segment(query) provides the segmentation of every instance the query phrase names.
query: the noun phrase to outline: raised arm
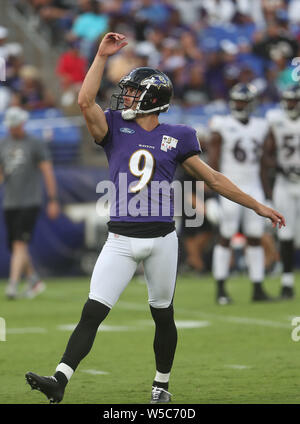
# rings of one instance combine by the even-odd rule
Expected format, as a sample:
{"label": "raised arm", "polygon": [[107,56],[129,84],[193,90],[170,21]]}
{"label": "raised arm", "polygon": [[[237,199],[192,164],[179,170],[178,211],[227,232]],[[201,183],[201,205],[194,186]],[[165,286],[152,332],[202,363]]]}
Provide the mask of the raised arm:
{"label": "raised arm", "polygon": [[96,97],[99,90],[102,79],[104,68],[108,57],[116,53],[123,47],[127,45],[124,34],[112,33],[106,33],[100,44],[97,53],[91,66],[84,80],[78,96],[78,103],[86,122],[89,132],[99,145],[107,133],[108,129],[107,123],[104,112],[96,102]]}
{"label": "raised arm", "polygon": [[241,190],[220,172],[216,171],[206,164],[197,156],[192,156],[184,161],[182,165],[187,172],[194,176],[199,180],[203,180],[210,188],[226,198],[242,205],[255,211],[257,214],[271,219],[273,227],[276,227],[278,223],[280,229],[285,223],[285,219],[280,213],[260,203],[250,196]]}

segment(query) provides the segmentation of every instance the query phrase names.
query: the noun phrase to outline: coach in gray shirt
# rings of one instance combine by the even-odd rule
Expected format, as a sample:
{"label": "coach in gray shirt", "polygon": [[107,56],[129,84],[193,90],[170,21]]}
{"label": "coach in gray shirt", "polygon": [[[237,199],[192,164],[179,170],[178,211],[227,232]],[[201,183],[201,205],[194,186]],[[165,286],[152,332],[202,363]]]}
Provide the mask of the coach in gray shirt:
{"label": "coach in gray shirt", "polygon": [[47,212],[50,219],[55,219],[59,213],[59,206],[57,200],[55,179],[48,149],[44,142],[37,140],[26,134],[23,126],[28,118],[28,113],[19,107],[11,107],[6,112],[4,122],[9,131],[9,136],[0,142],[0,172],[4,185],[3,209],[7,230],[9,246],[12,252],[11,258],[9,282],[6,289],[6,297],[14,300],[18,294],[18,285],[23,273],[28,279],[28,288],[25,293],[27,297],[34,297],[45,289],[45,285],[40,279],[35,270],[29,253],[28,246],[42,203],[42,193],[41,174],[44,179],[48,197]]}

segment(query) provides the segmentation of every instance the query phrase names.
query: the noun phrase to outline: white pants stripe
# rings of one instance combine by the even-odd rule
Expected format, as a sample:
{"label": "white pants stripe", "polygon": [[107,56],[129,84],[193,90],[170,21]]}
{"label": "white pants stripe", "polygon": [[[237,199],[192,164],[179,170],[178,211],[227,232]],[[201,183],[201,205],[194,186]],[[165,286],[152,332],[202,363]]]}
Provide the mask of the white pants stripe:
{"label": "white pants stripe", "polygon": [[91,280],[89,298],[96,300],[112,308],[125,288],[133,277],[139,262],[143,262],[148,291],[148,301],[150,305],[156,308],[166,308],[171,304],[175,289],[178,255],[178,241],[176,232],[174,231],[164,237],[148,238],[133,238],[115,234],[109,233],[108,238],[98,258],[94,268]]}

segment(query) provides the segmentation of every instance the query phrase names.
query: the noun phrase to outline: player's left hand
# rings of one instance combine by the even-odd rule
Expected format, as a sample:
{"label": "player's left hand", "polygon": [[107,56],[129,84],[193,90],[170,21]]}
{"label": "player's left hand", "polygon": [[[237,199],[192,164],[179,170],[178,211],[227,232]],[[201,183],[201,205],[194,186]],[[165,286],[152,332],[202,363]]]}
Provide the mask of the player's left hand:
{"label": "player's left hand", "polygon": [[59,203],[55,200],[53,201],[48,202],[47,209],[47,216],[52,220],[56,219],[60,213],[60,208]]}
{"label": "player's left hand", "polygon": [[260,203],[258,203],[258,205],[255,211],[258,215],[268,218],[272,221],[272,227],[274,228],[278,226],[279,230],[282,226],[285,226],[285,220],[284,216],[275,210],[271,208]]}

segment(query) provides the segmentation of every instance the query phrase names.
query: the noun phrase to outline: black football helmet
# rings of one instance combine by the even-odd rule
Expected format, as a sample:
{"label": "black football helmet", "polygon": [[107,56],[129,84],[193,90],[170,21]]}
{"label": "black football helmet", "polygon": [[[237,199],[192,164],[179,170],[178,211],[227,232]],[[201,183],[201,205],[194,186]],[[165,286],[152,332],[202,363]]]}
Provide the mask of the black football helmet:
{"label": "black football helmet", "polygon": [[281,96],[281,104],[286,113],[290,119],[297,119],[300,115],[300,85],[298,84],[293,84],[282,91]]}
{"label": "black football helmet", "polygon": [[240,121],[244,121],[248,120],[255,107],[255,102],[258,94],[257,90],[255,86],[251,84],[238,83],[230,90],[229,97],[229,106],[231,110],[233,116]]}
{"label": "black football helmet", "polygon": [[[172,83],[168,76],[158,70],[147,67],[141,67],[132,70],[128,75],[122,77],[118,85],[121,90],[119,93],[114,93],[112,96],[111,108],[115,110],[122,110],[122,118],[128,120],[133,119],[138,115],[142,115],[154,113],[167,112],[169,108],[171,98],[173,94],[173,88]],[[124,95],[128,98],[133,98],[130,106],[125,107],[124,102]],[[134,88],[135,92],[127,94],[129,87]],[[136,105],[135,109],[131,108],[135,103]]]}

